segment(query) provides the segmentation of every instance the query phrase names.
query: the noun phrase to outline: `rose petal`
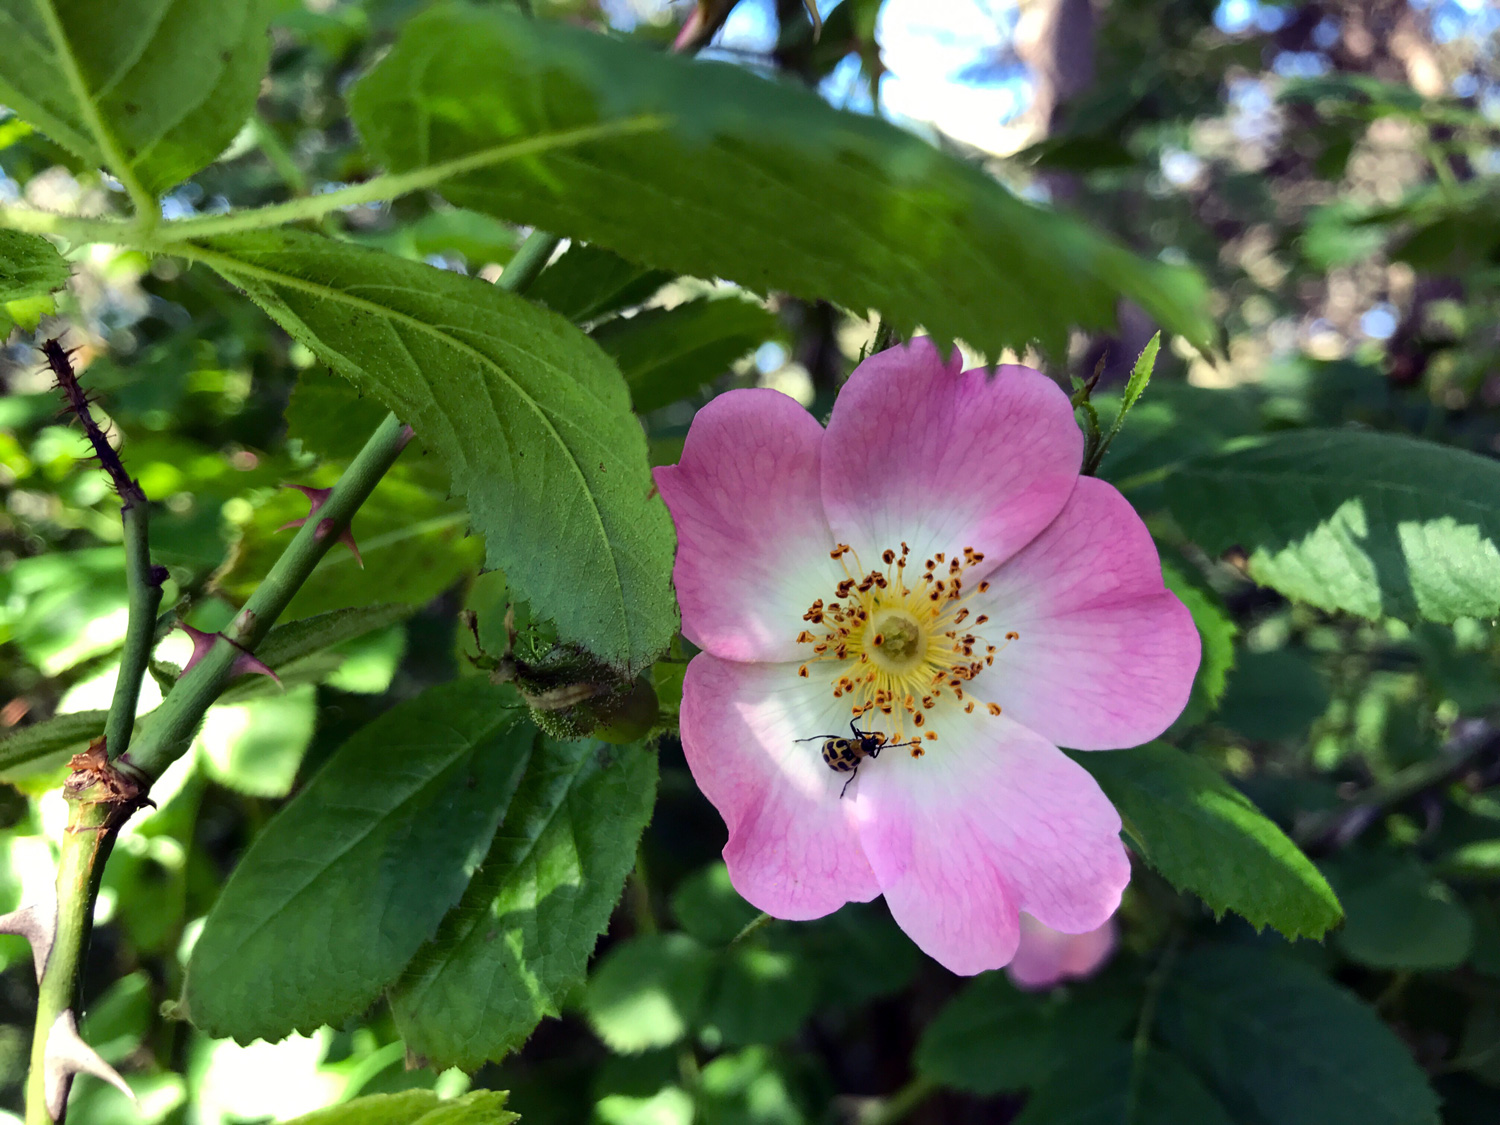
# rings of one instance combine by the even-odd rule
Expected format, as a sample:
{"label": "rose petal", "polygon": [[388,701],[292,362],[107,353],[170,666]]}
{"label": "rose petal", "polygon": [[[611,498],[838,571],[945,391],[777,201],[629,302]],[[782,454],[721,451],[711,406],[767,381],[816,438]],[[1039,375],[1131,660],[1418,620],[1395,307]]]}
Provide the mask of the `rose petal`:
{"label": "rose petal", "polygon": [[959,374],[957,353],[946,366],[931,341],[920,337],[905,348],[883,351],[861,363],[839,395],[828,426],[822,470],[822,497],[834,536],[855,547],[868,567],[885,548],[897,549],[906,540],[919,559],[969,546],[985,555],[985,564],[971,573],[976,579],[1024,546],[1057,515],[1076,483],[1084,443],[1065,392],[1040,373],[1021,366],[1002,366],[992,375],[980,368]]}
{"label": "rose petal", "polygon": [[798,659],[802,618],[815,598],[828,598],[844,572],[828,555],[834,541],[823,516],[819,487],[819,460],[823,429],[790,397],[767,388],[725,392],[697,411],[679,465],[656,468],[655,481],[672,514],[679,541],[673,578],[682,614],[684,635],[701,648],[727,659],[776,661]]}
{"label": "rose petal", "polygon": [[1185,708],[1200,658],[1200,640],[1188,609],[1163,586],[1159,557],[1148,531],[1132,507],[1113,486],[1093,478],[1082,478],[1061,514],[1030,545],[990,575],[990,591],[975,595],[974,610],[991,618],[982,628],[992,643],[1012,630],[1020,635],[997,654],[994,665],[972,683],[973,694],[1001,705],[1009,716],[1056,744],[1078,749],[1114,749],[1134,746],[1160,735]]}
{"label": "rose petal", "polygon": [[1023,912],[1020,919],[1021,931],[1020,943],[1015,957],[1006,967],[1006,973],[1017,987],[1029,990],[1048,989],[1066,980],[1086,978],[1099,969],[1113,951],[1117,940],[1117,926],[1113,917],[1099,928],[1080,934],[1068,934],[1049,928]]}
{"label": "rose petal", "polygon": [[682,743],[696,783],[725,819],[730,835],[723,854],[735,889],[753,905],[777,917],[798,920],[822,917],[850,901],[868,901],[880,893],[862,849],[854,822],[855,801],[839,797],[849,775],[832,771],[823,761],[819,741],[794,741],[847,730],[849,710],[833,698],[826,682],[799,678],[795,665],[737,663],[704,653],[695,656],[687,669],[680,720]]}
{"label": "rose petal", "polygon": [[1078,934],[1101,925],[1116,909],[1131,872],[1119,835],[1120,818],[1090,775],[1041,737],[1005,717],[971,716],[965,721],[949,718],[939,724],[941,736],[919,760],[895,748],[862,769],[857,783],[860,841],[896,921],[923,950],[956,973],[971,974],[1004,966],[1016,953],[1019,935],[1018,912],[1023,910],[1052,928]]}

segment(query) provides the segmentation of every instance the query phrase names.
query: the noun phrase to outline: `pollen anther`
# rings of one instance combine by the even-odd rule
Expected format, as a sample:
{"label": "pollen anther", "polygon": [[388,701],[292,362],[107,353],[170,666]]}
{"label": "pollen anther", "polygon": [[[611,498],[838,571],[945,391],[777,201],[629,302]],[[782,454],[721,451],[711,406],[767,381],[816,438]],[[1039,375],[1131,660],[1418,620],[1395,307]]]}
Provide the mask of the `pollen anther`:
{"label": "pollen anther", "polygon": [[[1000,706],[965,694],[971,680],[993,664],[997,648],[961,626],[979,627],[990,619],[970,609],[964,573],[984,558],[969,546],[958,552],[933,552],[920,574],[908,574],[905,568],[912,548],[906,543],[880,552],[881,568],[864,571],[857,551],[840,542],[829,554],[845,569],[831,600],[816,599],[802,618],[815,628],[799,630],[796,642],[812,644],[812,659],[798,667],[799,677],[811,678],[811,666],[823,660],[836,662],[828,681],[833,698],[850,701],[850,710],[856,718],[871,712],[890,717],[890,729],[878,731],[892,743],[910,740],[902,731],[925,727],[914,737],[935,740],[938,732],[929,728],[951,716],[976,714],[976,703],[992,715],[1001,714]],[[987,581],[976,584],[980,592],[989,588]]]}

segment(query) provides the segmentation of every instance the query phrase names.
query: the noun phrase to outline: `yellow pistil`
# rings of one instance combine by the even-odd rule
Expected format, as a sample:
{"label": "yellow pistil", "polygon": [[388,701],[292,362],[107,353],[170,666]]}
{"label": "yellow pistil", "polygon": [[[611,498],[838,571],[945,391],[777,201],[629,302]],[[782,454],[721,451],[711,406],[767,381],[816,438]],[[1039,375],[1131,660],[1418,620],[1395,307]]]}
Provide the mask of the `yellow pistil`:
{"label": "yellow pistil", "polygon": [[[972,613],[963,575],[984,560],[984,554],[965,547],[960,558],[938,553],[915,568],[907,544],[883,551],[883,569],[865,572],[851,548],[841,544],[830,554],[844,566],[846,578],[839,582],[830,601],[816,600],[803,618],[812,627],[799,632],[797,641],[811,646],[810,659],[799,668],[799,674],[811,678],[813,665],[834,664],[829,681],[833,697],[850,701],[851,715],[892,742],[938,739],[928,724],[928,714],[948,699],[969,715],[979,710],[999,716],[1001,707],[972,698],[964,687],[992,663],[999,649],[974,631],[989,619]],[[922,756],[921,745],[912,746],[912,757]],[[974,590],[987,591],[989,582],[979,582]]]}

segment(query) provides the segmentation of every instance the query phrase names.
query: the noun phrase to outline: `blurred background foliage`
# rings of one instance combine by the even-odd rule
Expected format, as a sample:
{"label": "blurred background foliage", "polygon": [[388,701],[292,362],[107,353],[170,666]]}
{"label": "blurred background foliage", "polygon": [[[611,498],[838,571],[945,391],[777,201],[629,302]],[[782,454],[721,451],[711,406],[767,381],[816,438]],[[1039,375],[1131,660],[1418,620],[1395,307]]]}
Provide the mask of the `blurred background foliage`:
{"label": "blurred background foliage", "polygon": [[[1021,993],[999,973],[964,982],[921,957],[877,903],[738,936],[757,913],[734,894],[719,860],[724,827],[694,786],[675,740],[662,740],[659,800],[630,883],[584,987],[515,1054],[472,1075],[412,1068],[385,1008],[336,1028],[251,1047],[209,1038],[179,1017],[184,960],[237,857],[354,730],[432,685],[474,672],[459,610],[473,608],[486,651],[504,651],[505,580],[478,572],[482,551],[439,466],[414,445],[353,522],[366,567],[337,549],[287,616],[382,604],[338,643],[280,666],[287,691],[244,684],[212,710],[194,746],[153,791],[161,808],[127,827],[107,870],[86,974],[87,1036],[138,1092],[139,1112],[103,1084],[80,1079],[74,1120],[211,1125],[283,1120],[362,1093],[509,1088],[510,1106],[531,1123],[800,1125],[805,1122],[1493,1122],[1500,1117],[1500,655],[1492,621],[1370,620],[1293,603],[1248,579],[1243,551],[1210,557],[1188,539],[1163,484],[1175,465],[1257,433],[1352,425],[1500,453],[1500,221],[1500,11],[1475,0],[943,0],[848,0],[824,9],[816,35],[800,0],[743,0],[706,52],[913,128],[1028,196],[1080,215],[1150,257],[1193,264],[1211,280],[1222,356],[1175,344],[1101,469],[1144,514],[1205,637],[1206,667],[1172,740],[1222,771],[1309,853],[1341,896],[1348,921],[1324,942],[1289,943],[1177,892],[1142,862],[1121,911],[1121,948],[1097,978],[1041,993]],[[0,726],[17,734],[54,715],[77,715],[79,735],[15,769],[0,755],[0,909],[44,875],[62,821],[61,766],[108,699],[126,621],[117,508],[39,368],[32,331],[64,332],[147,494],[157,501],[152,548],[171,571],[166,600],[205,630],[219,627],[264,574],[305,502],[281,483],[329,484],[383,415],[207,271],[96,245],[72,260],[73,282],[57,301],[15,302],[0,378]],[[657,464],[674,462],[695,408],[730,386],[776,386],[823,414],[876,326],[825,303],[755,295],[571,246],[531,293],[586,326],[623,369]],[[354,138],[343,93],[421,4],[416,0],[276,0],[271,67],[253,117],[225,157],[167,196],[168,218],[257,204],[355,181],[377,172]],[[339,214],[326,233],[494,281],[520,242],[517,230],[420,193]],[[107,211],[113,187],[14,118],[0,122],[0,197],[88,215]],[[0,936],[0,1108],[18,1112],[35,988],[24,944]],[[1118,388],[1156,326],[1125,304],[1116,334],[1073,335],[1065,353],[1028,356],[1060,379],[1101,372],[1101,391]],[[532,1],[538,12],[665,46],[688,9],[656,0]],[[652,672],[669,719],[681,684],[681,653]],[[164,678],[189,652],[179,633],[157,651]],[[520,606],[521,643],[546,647]]]}

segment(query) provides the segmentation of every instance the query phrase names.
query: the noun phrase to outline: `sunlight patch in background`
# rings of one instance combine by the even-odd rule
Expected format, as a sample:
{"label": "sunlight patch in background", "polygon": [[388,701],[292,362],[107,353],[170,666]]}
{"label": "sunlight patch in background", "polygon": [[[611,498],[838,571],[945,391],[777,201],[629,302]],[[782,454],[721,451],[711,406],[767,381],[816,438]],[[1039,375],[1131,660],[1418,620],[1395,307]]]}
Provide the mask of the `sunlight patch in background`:
{"label": "sunlight patch in background", "polygon": [[1000,155],[1014,151],[1026,139],[1015,123],[1031,101],[1030,80],[1023,64],[1014,55],[1012,44],[1020,7],[1009,0],[887,0],[881,10],[876,33],[888,71],[881,83],[882,100],[889,115],[912,122],[927,122],[952,138]]}

